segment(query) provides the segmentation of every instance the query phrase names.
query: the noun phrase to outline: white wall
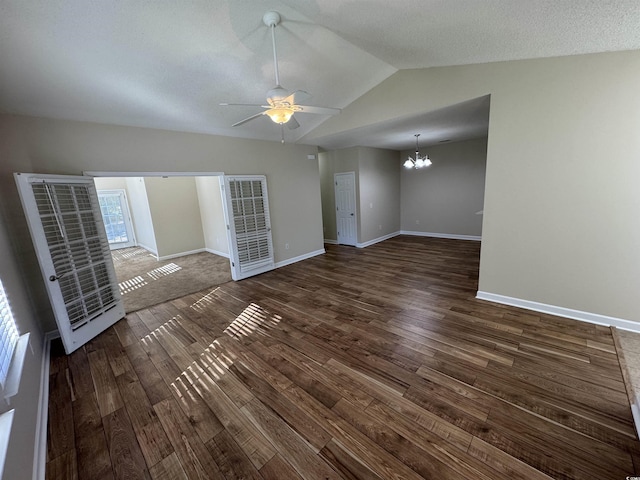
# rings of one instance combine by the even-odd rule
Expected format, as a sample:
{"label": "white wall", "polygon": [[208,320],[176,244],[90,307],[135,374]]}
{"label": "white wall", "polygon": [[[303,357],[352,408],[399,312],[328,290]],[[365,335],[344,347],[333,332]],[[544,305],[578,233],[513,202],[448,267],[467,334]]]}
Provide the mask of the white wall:
{"label": "white wall", "polygon": [[26,172],[33,171],[29,157],[12,155],[16,145],[22,142],[22,137],[18,129],[12,127],[7,118],[0,116],[0,176],[0,277],[20,335],[30,331],[31,337],[30,341],[31,347],[27,351],[18,395],[11,399],[11,406],[0,401],[0,414],[15,408],[14,419],[8,449],[3,478],[10,479],[31,478],[36,440],[36,432],[39,409],[39,394],[44,347],[43,327],[38,318],[48,315],[49,309],[48,298],[45,290],[30,291],[27,285],[31,282],[41,282],[41,275],[35,257],[26,222],[18,196],[12,172]]}
{"label": "white wall", "polygon": [[360,242],[364,243],[400,232],[400,214],[401,210],[400,197],[400,179],[399,152],[375,148],[359,147],[359,169],[360,215]]}
{"label": "white wall", "polygon": [[95,177],[94,182],[97,190],[127,190],[126,178],[122,177]]}
{"label": "white wall", "polygon": [[320,153],[319,159],[322,190],[322,201],[324,232],[324,239],[337,240],[334,177],[335,173],[355,172],[356,186],[356,205],[358,244],[363,244],[391,234],[397,233],[400,229],[400,182],[399,153],[391,150],[363,147],[355,147],[328,152]]}
{"label": "white wall", "polygon": [[154,232],[158,258],[183,255],[191,252],[203,250],[205,245],[196,185],[194,177],[176,176],[174,177],[148,177],[144,179]]}
{"label": "white wall", "polygon": [[339,115],[326,121],[303,140],[311,142],[321,141],[325,135],[348,132],[370,124],[430,111],[489,94],[491,98],[479,290],[493,294],[640,323],[637,294],[640,283],[640,189],[637,182],[640,174],[640,94],[640,50],[589,55],[400,71],[354,102]]}
{"label": "white wall", "polygon": [[140,177],[126,177],[125,181],[127,188],[128,198],[133,227],[134,228],[137,245],[146,249],[156,255],[158,254],[158,250],[156,240],[144,178]]}
{"label": "white wall", "polygon": [[335,196],[335,185],[334,174],[339,173],[355,172],[356,196],[356,210],[358,238],[358,242],[360,242],[360,206],[359,183],[359,147],[344,149],[320,153],[319,157],[322,191],[322,208],[324,235],[325,240],[337,241],[337,226]]}
{"label": "white wall", "polygon": [[[119,172],[223,172],[227,174],[264,174],[267,178],[275,259],[276,263],[323,251],[322,227],[320,200],[320,186],[317,160],[307,160],[308,155],[317,153],[317,148],[309,145],[297,145],[150,129],[58,120],[12,115],[0,115],[0,135],[3,139],[1,150],[4,169],[11,172],[15,170],[62,174],[80,174],[84,171]],[[21,208],[17,208],[19,200],[14,182],[11,178],[7,189],[0,190],[0,197],[7,205],[13,220],[6,225],[9,235],[15,243],[18,261],[34,304],[41,312],[38,316],[45,331],[56,329]],[[135,210],[135,200],[130,198],[131,208]],[[284,248],[287,242],[291,249]]]}
{"label": "white wall", "polygon": [[212,176],[207,177],[204,176],[195,178],[200,211],[205,248],[210,252],[229,257],[229,249],[227,231],[223,208],[222,195],[220,184],[220,177]]}
{"label": "white wall", "polygon": [[[478,139],[421,148],[421,154],[427,154],[434,164],[424,169],[401,169],[401,227],[403,231],[477,237],[482,235],[482,217],[476,213],[483,210],[486,162],[487,138]],[[408,155],[415,156],[415,151],[402,151],[401,161],[405,161]]]}

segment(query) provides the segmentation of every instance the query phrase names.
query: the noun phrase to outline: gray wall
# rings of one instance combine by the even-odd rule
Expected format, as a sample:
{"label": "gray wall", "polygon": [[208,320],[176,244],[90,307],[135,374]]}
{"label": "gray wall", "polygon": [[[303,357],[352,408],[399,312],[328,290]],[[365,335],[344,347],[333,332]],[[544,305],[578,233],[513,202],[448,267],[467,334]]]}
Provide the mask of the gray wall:
{"label": "gray wall", "polygon": [[355,172],[356,194],[356,213],[358,224],[357,229],[359,242],[360,221],[359,176],[359,149],[356,147],[351,148],[319,153],[319,167],[321,179],[322,195],[322,207],[324,238],[331,241],[337,241],[337,231],[334,176],[337,173]]}
{"label": "gray wall", "polygon": [[389,150],[365,147],[364,146],[319,153],[320,172],[322,191],[322,208],[324,232],[324,239],[337,241],[334,173],[355,172],[356,186],[356,206],[358,243],[362,244],[400,231],[400,176],[398,152]]}
{"label": "gray wall", "polygon": [[[469,236],[482,236],[482,215],[475,214],[483,209],[486,163],[487,138],[421,148],[421,154],[427,154],[434,164],[424,169],[410,169],[402,168],[401,179],[401,227],[403,231]],[[415,151],[403,151],[401,157],[403,162],[410,155],[415,156]]]}
{"label": "gray wall", "polygon": [[158,258],[163,258],[169,256],[187,254],[191,252],[204,249],[205,245],[202,223],[195,178],[186,176],[177,176],[173,177],[146,177],[144,181],[152,219]]}
{"label": "gray wall", "polygon": [[386,150],[374,148],[362,147],[359,150],[359,165],[360,221],[359,242],[364,243],[389,235],[398,233],[400,229],[400,213],[401,209],[400,200],[400,171],[397,151]]}
{"label": "gray wall", "polygon": [[[323,247],[319,173],[317,161],[307,160],[307,155],[318,153],[316,147],[239,139],[138,128],[55,120],[2,114],[0,118],[0,234],[0,275],[8,293],[19,331],[31,331],[34,354],[28,352],[19,395],[15,400],[16,411],[5,471],[5,478],[31,478],[34,452],[43,349],[43,332],[56,329],[13,177],[13,171],[80,175],[84,171],[137,172],[223,172],[231,174],[266,174],[271,206],[275,258],[277,262],[320,251]],[[285,251],[284,243],[289,243],[291,248]]]}
{"label": "gray wall", "polygon": [[324,135],[348,132],[370,124],[429,111],[490,94],[491,101],[479,287],[479,291],[575,310],[640,322],[637,294],[640,283],[640,227],[637,216],[640,209],[640,136],[637,129],[640,124],[640,50],[576,56],[400,71],[354,102],[339,115],[326,121],[303,140],[308,142],[321,141]]}
{"label": "gray wall", "polygon": [[205,248],[210,251],[229,256],[229,249],[227,231],[223,208],[222,195],[219,177],[210,176],[208,177],[197,177],[195,178],[205,243]]}

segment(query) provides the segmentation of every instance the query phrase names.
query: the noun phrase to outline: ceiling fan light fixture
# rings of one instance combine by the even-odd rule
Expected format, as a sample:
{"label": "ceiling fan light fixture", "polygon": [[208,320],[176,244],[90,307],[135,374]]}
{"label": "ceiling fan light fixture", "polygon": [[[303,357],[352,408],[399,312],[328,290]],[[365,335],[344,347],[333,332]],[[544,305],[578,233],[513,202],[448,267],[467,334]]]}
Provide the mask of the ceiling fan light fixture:
{"label": "ceiling fan light fixture", "polygon": [[292,109],[286,108],[273,108],[265,112],[273,122],[279,124],[284,124],[288,122],[291,118],[294,113]]}

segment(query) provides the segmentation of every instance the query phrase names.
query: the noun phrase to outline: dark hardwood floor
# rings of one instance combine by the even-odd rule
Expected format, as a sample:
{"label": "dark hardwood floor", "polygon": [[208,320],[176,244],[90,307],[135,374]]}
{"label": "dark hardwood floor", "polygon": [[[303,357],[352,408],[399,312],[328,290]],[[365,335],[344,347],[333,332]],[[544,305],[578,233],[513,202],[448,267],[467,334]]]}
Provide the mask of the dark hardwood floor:
{"label": "dark hardwood floor", "polygon": [[71,479],[348,479],[576,479],[619,480],[640,472],[640,449],[610,328],[603,327],[476,300],[479,243],[404,236],[361,249],[328,245],[326,254],[249,279],[135,312],[68,357],[55,347],[51,358],[47,479]]}

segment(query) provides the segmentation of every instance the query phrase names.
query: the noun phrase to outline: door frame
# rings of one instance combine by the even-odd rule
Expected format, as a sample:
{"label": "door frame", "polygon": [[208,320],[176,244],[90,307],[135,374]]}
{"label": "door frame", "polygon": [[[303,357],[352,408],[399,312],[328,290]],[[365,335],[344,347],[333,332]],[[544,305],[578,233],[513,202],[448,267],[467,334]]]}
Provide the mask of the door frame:
{"label": "door frame", "polygon": [[[116,178],[139,177],[162,177],[166,178],[171,177],[218,177],[220,182],[221,187],[224,186],[225,173],[220,171],[202,172],[197,172],[191,171],[187,172],[165,171],[161,172],[145,171],[136,171],[132,172],[126,171],[83,171],[83,176],[96,177],[112,177]],[[229,225],[227,216],[228,208],[226,195],[223,189],[221,189],[222,199],[222,207],[227,225]],[[231,235],[227,227],[227,236],[230,253],[229,256],[229,264],[231,272],[233,273],[234,267],[231,252],[232,246],[231,241]]]}

